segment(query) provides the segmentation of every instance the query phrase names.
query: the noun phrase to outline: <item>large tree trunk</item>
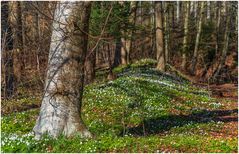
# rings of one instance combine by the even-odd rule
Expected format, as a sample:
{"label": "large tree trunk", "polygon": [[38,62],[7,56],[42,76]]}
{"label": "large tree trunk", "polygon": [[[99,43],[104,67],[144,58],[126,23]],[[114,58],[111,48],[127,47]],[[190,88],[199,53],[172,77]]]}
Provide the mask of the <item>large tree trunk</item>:
{"label": "large tree trunk", "polygon": [[156,25],[156,47],[157,63],[157,69],[161,71],[165,71],[165,55],[163,47],[164,47],[163,40],[164,36],[163,38],[163,27],[162,23],[163,25],[162,16],[162,2],[158,1],[156,2],[155,3],[155,11],[156,23],[155,27]]}
{"label": "large tree trunk", "polygon": [[12,54],[13,48],[13,44],[12,29],[9,22],[9,2],[1,2],[1,20],[2,18],[1,25],[1,51],[5,54],[4,58],[4,62],[5,72],[4,71],[5,76],[5,80],[4,97],[7,98],[12,97],[12,96],[14,92],[14,79],[13,60],[13,52]]}
{"label": "large tree trunk", "polygon": [[51,44],[49,55],[48,69],[44,94],[40,114],[33,130],[35,134],[35,137],[39,139],[45,132],[51,136],[56,137],[62,134],[67,136],[71,136],[77,133],[84,137],[91,137],[91,133],[87,129],[81,117],[81,103],[83,91],[84,75],[84,63],[87,50],[88,36],[89,19],[91,6],[91,2],[70,2],[58,2],[54,16],[53,29]]}
{"label": "large tree trunk", "polygon": [[195,46],[192,60],[192,66],[190,71],[193,76],[195,73],[195,69],[197,64],[198,56],[198,51],[200,39],[202,28],[202,22],[204,6],[204,2],[201,2],[199,8],[200,6],[199,10],[200,8],[200,15],[198,23],[196,38]]}
{"label": "large tree trunk", "polygon": [[190,2],[184,2],[186,6],[185,7],[185,11],[184,26],[184,31],[183,46],[182,57],[182,61],[181,68],[184,69],[185,69],[186,65],[186,54],[188,50],[188,28],[189,20]]}

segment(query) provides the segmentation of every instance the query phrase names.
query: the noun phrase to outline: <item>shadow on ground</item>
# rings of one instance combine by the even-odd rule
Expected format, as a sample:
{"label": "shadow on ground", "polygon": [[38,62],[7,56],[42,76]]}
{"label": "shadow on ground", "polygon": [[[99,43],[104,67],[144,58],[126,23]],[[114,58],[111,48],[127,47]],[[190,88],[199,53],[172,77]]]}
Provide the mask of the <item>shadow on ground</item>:
{"label": "shadow on ground", "polygon": [[150,135],[154,134],[163,133],[169,130],[173,127],[181,127],[188,124],[192,123],[196,124],[201,123],[208,123],[213,121],[216,122],[226,122],[224,123],[235,121],[233,122],[237,122],[238,120],[237,116],[231,116],[231,114],[233,114],[238,113],[238,109],[235,109],[231,110],[215,110],[211,111],[203,110],[197,113],[192,114],[188,115],[172,115],[162,116],[158,118],[155,118],[143,121],[139,126],[135,127],[127,128],[127,133],[130,133],[131,135],[140,136]]}
{"label": "shadow on ground", "polygon": [[[191,114],[187,115],[172,115],[174,114],[162,116],[155,118],[145,120],[135,127],[127,127],[127,126],[123,129],[119,135],[122,136],[126,134],[130,134],[136,136],[141,136],[159,134],[164,133],[174,127],[182,127],[189,124],[197,124],[215,122],[226,122],[224,123],[233,122],[237,122],[238,120],[237,116],[238,114],[238,109],[234,109],[230,110],[201,110]],[[128,108],[133,108],[136,106],[140,106],[140,105],[145,98],[144,97],[140,92],[136,91],[132,91],[128,89],[122,85],[112,83],[103,86],[99,88],[104,88],[107,86],[111,86],[125,92],[128,96],[135,98],[135,104],[129,104]],[[151,84],[147,81],[137,81],[138,83],[141,82],[140,85],[145,85],[144,88],[145,89],[150,92],[155,92],[155,89],[151,88],[146,85]],[[165,95],[173,95],[173,93],[169,93],[166,88],[164,91],[160,91]],[[184,90],[180,89],[178,90],[182,91]],[[172,97],[177,97],[175,96],[169,96]],[[236,114],[236,117],[235,115],[231,114]]]}

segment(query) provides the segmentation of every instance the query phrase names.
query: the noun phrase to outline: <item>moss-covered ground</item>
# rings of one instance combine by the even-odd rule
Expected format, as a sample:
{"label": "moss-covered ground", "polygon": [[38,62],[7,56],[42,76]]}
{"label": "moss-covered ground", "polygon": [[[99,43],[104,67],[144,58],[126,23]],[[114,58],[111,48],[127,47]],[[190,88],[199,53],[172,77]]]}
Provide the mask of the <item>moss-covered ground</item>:
{"label": "moss-covered ground", "polygon": [[85,87],[83,102],[83,111],[82,115],[85,122],[89,129],[95,136],[93,139],[84,139],[79,136],[71,138],[66,138],[62,136],[56,139],[45,136],[42,140],[36,141],[31,132],[39,112],[39,108],[17,110],[17,105],[19,109],[25,104],[36,107],[40,105],[40,98],[31,97],[12,100],[2,102],[2,109],[5,115],[1,117],[1,151],[4,152],[237,152],[238,144],[237,133],[232,133],[230,129],[225,127],[229,123],[238,121],[232,117],[237,117],[237,109],[233,108],[229,108],[231,101],[222,101],[210,97],[211,93],[204,89],[193,86],[188,82],[176,76],[166,73],[159,72],[153,68],[154,61],[150,60],[143,60],[130,65],[116,68],[114,71],[118,77],[116,80],[90,84]]}

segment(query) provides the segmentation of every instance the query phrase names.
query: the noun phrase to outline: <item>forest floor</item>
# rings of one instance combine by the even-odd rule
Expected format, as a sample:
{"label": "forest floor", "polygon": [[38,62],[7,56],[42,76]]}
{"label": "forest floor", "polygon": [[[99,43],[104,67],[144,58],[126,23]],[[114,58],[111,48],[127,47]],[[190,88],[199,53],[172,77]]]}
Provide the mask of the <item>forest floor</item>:
{"label": "forest floor", "polygon": [[[223,109],[222,110],[221,114],[219,114],[218,118],[222,120],[220,121],[224,121],[227,122],[225,126],[218,132],[216,132],[212,135],[216,137],[218,136],[221,137],[225,137],[225,138],[229,137],[238,136],[238,85],[234,84],[223,84],[221,85],[210,85],[209,87],[212,92],[212,97],[216,98],[219,101],[223,104],[224,104],[225,108]],[[227,110],[236,111],[235,114],[233,114],[229,115],[225,113],[229,111]]]}
{"label": "forest floor", "polygon": [[[238,124],[237,85],[230,84],[205,86],[199,85],[193,85],[178,76],[166,73],[162,73],[157,71],[151,67],[154,62],[151,60],[142,60],[129,66],[119,67],[114,70],[118,77],[112,81],[102,81],[91,84],[85,87],[83,102],[83,118],[90,131],[96,136],[92,139],[84,139],[78,136],[68,139],[62,136],[55,140],[45,135],[41,141],[36,141],[33,137],[32,129],[39,113],[40,100],[40,96],[28,96],[24,95],[15,99],[2,101],[1,134],[1,152],[234,152],[238,152]],[[99,73],[97,78],[103,78],[104,73]]]}

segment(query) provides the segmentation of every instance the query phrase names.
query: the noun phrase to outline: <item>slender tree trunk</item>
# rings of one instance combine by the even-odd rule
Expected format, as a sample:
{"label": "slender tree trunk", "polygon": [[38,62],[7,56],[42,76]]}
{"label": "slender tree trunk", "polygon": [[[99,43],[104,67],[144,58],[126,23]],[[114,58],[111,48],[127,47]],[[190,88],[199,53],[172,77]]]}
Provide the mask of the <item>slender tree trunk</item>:
{"label": "slender tree trunk", "polygon": [[[40,55],[42,47],[41,48],[41,43],[40,36],[41,38],[40,29],[40,13],[37,12],[39,11],[35,11],[34,18],[33,16],[34,22],[34,30],[35,28],[34,32],[35,38],[36,54],[36,68],[38,72],[38,75],[41,76],[40,63]],[[39,9],[40,7],[39,2],[35,1],[37,2],[33,2],[33,3],[35,6],[36,7]]]}
{"label": "slender tree trunk", "polygon": [[116,46],[115,44],[116,48],[115,46],[114,59],[113,68],[118,66],[121,62],[120,63],[121,57],[121,41],[118,37],[116,40]]}
{"label": "slender tree trunk", "polygon": [[190,4],[190,14],[193,14],[194,8],[194,1],[191,1]]}
{"label": "slender tree trunk", "polygon": [[238,33],[238,15],[236,15],[236,20],[235,18],[236,22],[235,29],[236,33]]}
{"label": "slender tree trunk", "polygon": [[225,7],[226,13],[226,26],[224,36],[223,48],[221,58],[219,64],[213,77],[215,79],[219,74],[222,68],[225,63],[226,58],[228,50],[229,38],[230,32],[229,28],[230,20],[229,9],[231,8],[227,5],[230,5],[229,4],[225,5],[226,9]]}
{"label": "slender tree trunk", "polygon": [[126,41],[124,37],[122,37],[121,40],[121,64],[123,65],[127,65],[128,64],[127,59],[127,57],[128,53],[127,55],[126,45]]}
{"label": "slender tree trunk", "polygon": [[171,17],[172,21],[171,19],[172,26],[170,27],[174,28],[175,26],[175,7],[174,3],[171,4],[172,10],[171,8],[172,13],[171,11],[172,16]]}
{"label": "slender tree trunk", "polygon": [[195,46],[193,56],[192,62],[192,66],[190,71],[193,76],[195,74],[195,70],[197,63],[198,56],[198,52],[200,40],[201,33],[202,27],[203,12],[204,8],[204,2],[200,2],[200,15],[198,23],[196,38]]}
{"label": "slender tree trunk", "polygon": [[210,1],[207,1],[207,19],[210,19]]}
{"label": "slender tree trunk", "polygon": [[89,55],[87,55],[87,59],[85,61],[85,70],[84,68],[85,74],[84,83],[87,84],[88,84],[94,81],[95,77],[95,72],[96,58],[96,54],[97,53],[93,52]]}
{"label": "slender tree trunk", "polygon": [[[22,12],[21,3],[23,2],[9,2],[11,9],[10,13],[10,17],[11,27],[13,31],[13,38],[14,42],[13,46],[14,50],[13,51],[14,61],[13,65],[14,69],[14,73],[16,81],[15,84],[19,83],[20,82],[22,77],[24,74],[24,62],[22,59],[24,56],[23,38],[22,19]],[[16,85],[15,85],[16,87],[18,86]]]}
{"label": "slender tree trunk", "polygon": [[111,56],[111,52],[110,45],[108,42],[107,47],[107,54],[108,58],[106,59],[108,59],[109,71],[107,78],[109,80],[113,80],[115,77],[112,70],[112,63],[111,58],[112,60]]}
{"label": "slender tree trunk", "polygon": [[156,43],[155,38],[155,26],[156,28],[155,23],[155,12],[154,7],[155,3],[153,0],[151,3],[151,10],[152,8],[151,14],[152,12],[151,17],[151,53],[155,53],[156,52],[155,49],[156,44],[154,43]]}
{"label": "slender tree trunk", "polygon": [[[134,28],[131,31],[130,29],[127,37],[129,37],[127,38],[125,43],[126,51],[127,64],[130,63],[130,54],[132,47],[131,48],[133,39],[134,32]],[[135,26],[136,19],[137,3],[139,2],[133,1],[130,4],[130,14],[131,12],[129,19],[130,25],[131,23],[134,27]]]}
{"label": "slender tree trunk", "polygon": [[6,2],[1,2],[1,20],[2,18],[1,25],[1,50],[5,55],[4,59],[5,73],[4,71],[5,77],[5,83],[4,92],[5,98],[11,98],[14,93],[14,79],[13,60],[13,52],[12,54],[13,48],[13,42],[12,29],[9,22],[9,16],[10,12],[9,7],[9,2],[5,1]]}
{"label": "slender tree trunk", "polygon": [[[54,17],[52,39],[49,55],[49,61],[45,89],[39,116],[33,130],[35,134],[35,137],[39,139],[43,134],[47,133],[51,136],[56,137],[62,134],[69,136],[75,135],[77,133],[84,137],[91,137],[91,133],[87,129],[81,117],[81,103],[83,91],[84,75],[84,63],[87,50],[88,36],[85,32],[88,32],[90,11],[91,7],[91,2],[65,2],[58,2]],[[79,13],[81,15],[74,16]]]}
{"label": "slender tree trunk", "polygon": [[165,63],[167,63],[169,59],[169,9],[168,2],[164,2],[163,5],[164,3],[164,43],[165,59]]}
{"label": "slender tree trunk", "polygon": [[213,11],[213,18],[216,22],[217,19],[218,13],[218,6],[220,2],[216,1],[212,4],[214,8],[212,11]]}
{"label": "slender tree trunk", "polygon": [[193,3],[195,3],[194,12],[194,16],[197,22],[197,18],[198,10],[197,12],[198,8],[198,3],[200,2],[196,1]]}
{"label": "slender tree trunk", "polygon": [[184,26],[184,31],[183,46],[182,57],[182,61],[181,68],[184,69],[185,69],[186,65],[186,54],[188,50],[188,28],[189,20],[190,2],[184,2],[186,6],[185,7],[185,11]]}
{"label": "slender tree trunk", "polygon": [[[122,42],[121,51],[121,64],[126,65],[130,63],[130,55],[132,43],[134,32],[135,34],[134,28],[130,29],[127,29],[129,30],[123,32],[123,38],[121,38],[121,44]],[[130,13],[128,22],[133,26],[135,26],[136,20],[136,14],[138,3],[139,2],[133,1],[131,2],[130,3]],[[142,10],[142,8],[140,8],[140,23],[143,24],[143,21],[141,16]]]}
{"label": "slender tree trunk", "polygon": [[218,2],[217,3],[217,15],[216,30],[216,40],[215,51],[215,55],[219,54],[218,53],[219,45],[219,30],[220,26],[221,14],[221,5],[220,4],[222,3]]}
{"label": "slender tree trunk", "polygon": [[155,9],[156,25],[156,47],[157,63],[157,69],[161,71],[165,71],[165,57],[163,40],[164,36],[163,38],[163,29],[162,12],[162,3],[161,1],[157,1],[156,3],[155,1]]}
{"label": "slender tree trunk", "polygon": [[179,0],[177,0],[177,4],[175,5],[177,5],[176,10],[176,15],[177,23],[179,23],[180,19],[180,4]]}
{"label": "slender tree trunk", "polygon": [[221,18],[221,1],[220,3],[219,1],[214,3],[215,5],[214,15],[215,25],[215,30],[214,34],[215,42],[215,54],[214,58],[215,57],[213,61],[209,64],[208,69],[205,70],[205,78],[207,79],[211,79],[209,78],[213,77],[214,73],[216,70],[218,65],[219,51],[219,44],[220,42],[219,37],[219,33]]}

